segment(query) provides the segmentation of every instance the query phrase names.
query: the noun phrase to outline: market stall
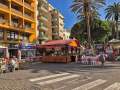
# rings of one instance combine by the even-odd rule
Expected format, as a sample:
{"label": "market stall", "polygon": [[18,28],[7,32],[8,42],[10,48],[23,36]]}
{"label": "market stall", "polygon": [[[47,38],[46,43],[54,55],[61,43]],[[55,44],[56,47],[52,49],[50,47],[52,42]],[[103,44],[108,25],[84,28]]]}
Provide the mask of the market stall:
{"label": "market stall", "polygon": [[119,56],[120,58],[120,40],[114,39],[113,39],[109,41],[109,43],[112,47],[113,48],[113,52],[112,57],[114,57],[114,60],[118,60],[119,59],[120,60]]}
{"label": "market stall", "polygon": [[113,39],[109,41],[109,44],[112,45],[113,48],[120,49],[120,40],[114,39]]}
{"label": "market stall", "polygon": [[72,61],[73,57],[77,55],[77,53],[80,53],[79,47],[79,43],[78,40],[75,40],[71,39],[69,40],[55,40],[47,41],[45,44],[37,46],[37,50],[40,51],[41,51],[42,55],[42,57],[41,61],[44,62],[60,62],[67,63]]}

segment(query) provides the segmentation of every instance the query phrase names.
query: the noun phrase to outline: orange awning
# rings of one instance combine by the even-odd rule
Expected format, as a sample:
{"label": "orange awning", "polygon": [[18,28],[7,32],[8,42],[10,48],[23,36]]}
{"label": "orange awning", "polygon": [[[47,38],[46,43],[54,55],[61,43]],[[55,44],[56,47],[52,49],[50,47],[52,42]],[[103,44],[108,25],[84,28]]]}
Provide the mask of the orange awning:
{"label": "orange awning", "polygon": [[48,48],[51,47],[49,48],[54,47],[61,47],[67,45],[72,47],[76,47],[80,46],[78,40],[71,39],[69,40],[52,40],[48,41],[45,43],[39,46],[42,48],[43,46],[43,48],[48,47]]}

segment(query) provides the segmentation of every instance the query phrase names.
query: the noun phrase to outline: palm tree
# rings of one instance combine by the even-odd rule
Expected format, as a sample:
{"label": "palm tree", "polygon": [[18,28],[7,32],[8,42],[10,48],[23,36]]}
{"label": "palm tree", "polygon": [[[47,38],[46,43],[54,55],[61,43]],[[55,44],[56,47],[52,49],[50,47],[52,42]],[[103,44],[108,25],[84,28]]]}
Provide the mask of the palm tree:
{"label": "palm tree", "polygon": [[84,15],[86,24],[87,33],[88,37],[88,42],[90,46],[91,44],[91,40],[90,25],[90,16],[93,14],[90,14],[94,11],[97,11],[99,7],[100,7],[105,4],[105,1],[103,0],[74,0],[72,5],[71,6],[72,11],[77,14],[78,17],[80,17]]}
{"label": "palm tree", "polygon": [[105,18],[109,20],[110,20],[114,21],[116,30],[116,38],[119,39],[119,35],[118,26],[118,21],[120,17],[120,2],[116,3],[115,1],[113,5],[110,5],[105,9],[106,13],[107,13]]}

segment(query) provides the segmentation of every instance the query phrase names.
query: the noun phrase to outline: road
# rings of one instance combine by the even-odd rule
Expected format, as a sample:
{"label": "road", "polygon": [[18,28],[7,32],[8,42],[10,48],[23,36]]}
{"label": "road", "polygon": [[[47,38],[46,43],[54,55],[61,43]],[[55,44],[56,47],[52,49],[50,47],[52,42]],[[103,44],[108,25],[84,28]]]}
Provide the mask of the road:
{"label": "road", "polygon": [[90,65],[82,65],[78,63],[71,63],[67,64],[57,63],[34,63],[26,66],[23,70],[19,70],[14,72],[2,74],[0,74],[0,90],[120,90],[120,62],[110,63],[112,62],[107,62],[103,68],[99,65],[92,66]]}

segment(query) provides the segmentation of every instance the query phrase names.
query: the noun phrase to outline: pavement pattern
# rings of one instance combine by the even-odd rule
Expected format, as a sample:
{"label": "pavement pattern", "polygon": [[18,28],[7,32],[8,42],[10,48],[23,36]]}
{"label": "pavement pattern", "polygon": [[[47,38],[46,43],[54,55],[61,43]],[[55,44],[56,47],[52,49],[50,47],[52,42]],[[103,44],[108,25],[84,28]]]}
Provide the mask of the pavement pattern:
{"label": "pavement pattern", "polygon": [[8,73],[0,74],[0,90],[120,90],[120,63],[118,62],[113,63],[109,62],[105,64],[105,67],[101,67],[100,65],[90,66],[92,65],[82,65],[78,63],[60,64],[62,63],[35,63],[28,65],[22,70],[20,70],[13,72]]}

